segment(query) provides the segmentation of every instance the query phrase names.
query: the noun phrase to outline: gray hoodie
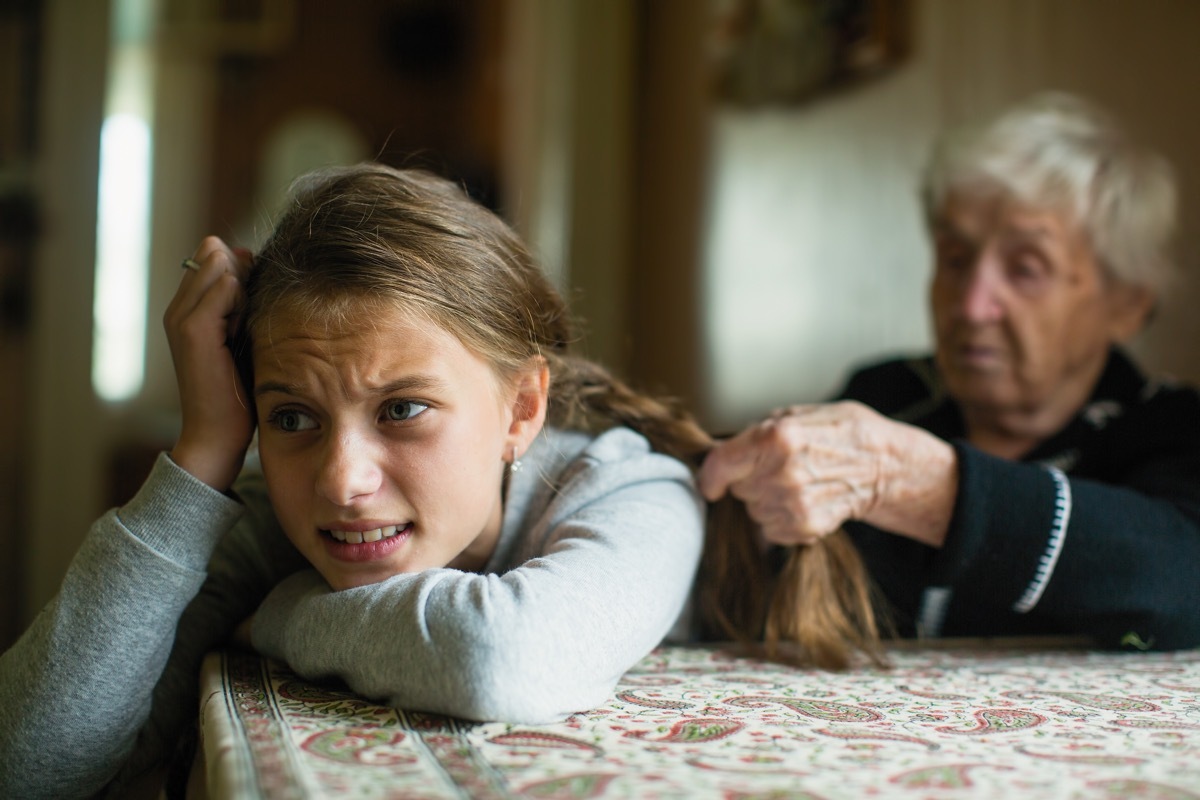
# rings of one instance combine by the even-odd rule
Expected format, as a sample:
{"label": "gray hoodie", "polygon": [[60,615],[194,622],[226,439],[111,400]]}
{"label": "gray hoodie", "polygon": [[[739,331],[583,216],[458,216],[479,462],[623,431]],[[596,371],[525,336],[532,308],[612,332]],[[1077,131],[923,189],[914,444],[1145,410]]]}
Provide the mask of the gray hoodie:
{"label": "gray hoodie", "polygon": [[480,574],[441,569],[397,576],[377,584],[334,593],[299,557],[273,520],[260,472],[248,469],[235,487],[240,503],[202,484],[162,456],[136,498],[95,522],[55,598],[0,661],[0,797],[87,797],[105,786],[121,770],[118,784],[169,758],[177,739],[196,714],[198,660],[256,607],[253,644],[306,677],[339,676],[361,695],[399,706],[476,719],[543,723],[602,703],[623,673],[668,634],[686,606],[703,541],[703,506],[686,465],[650,450],[643,437],[620,427],[596,437],[551,430],[540,435],[509,482],[501,536],[493,556]]}

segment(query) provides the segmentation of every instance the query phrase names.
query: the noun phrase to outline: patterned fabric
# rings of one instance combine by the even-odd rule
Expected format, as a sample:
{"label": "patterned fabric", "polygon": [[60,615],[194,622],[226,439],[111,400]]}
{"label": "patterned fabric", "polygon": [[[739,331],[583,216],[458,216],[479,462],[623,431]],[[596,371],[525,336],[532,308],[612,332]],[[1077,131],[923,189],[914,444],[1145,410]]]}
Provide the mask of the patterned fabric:
{"label": "patterned fabric", "polygon": [[962,797],[1200,798],[1200,651],[1148,654],[996,649],[897,649],[890,670],[864,669],[835,673],[800,670],[743,658],[721,649],[679,647],[658,649],[627,674],[608,704],[549,726],[480,724],[375,705],[333,685],[304,683],[279,663],[236,652],[210,653],[203,672],[202,733],[209,789],[214,796],[288,798],[344,796],[390,798],[767,798]]}

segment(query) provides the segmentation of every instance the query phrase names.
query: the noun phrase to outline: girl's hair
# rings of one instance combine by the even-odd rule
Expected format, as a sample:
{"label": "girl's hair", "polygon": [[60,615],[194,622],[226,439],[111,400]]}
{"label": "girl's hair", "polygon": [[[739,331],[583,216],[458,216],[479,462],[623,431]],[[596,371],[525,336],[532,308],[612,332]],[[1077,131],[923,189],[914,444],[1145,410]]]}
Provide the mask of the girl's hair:
{"label": "girl's hair", "polygon": [[[363,305],[403,309],[449,331],[508,380],[534,357],[545,358],[551,377],[548,423],[554,427],[597,432],[622,424],[643,434],[656,450],[696,465],[713,446],[713,440],[680,405],[638,394],[598,365],[568,352],[575,337],[565,303],[516,234],[499,217],[473,201],[454,184],[426,172],[365,164],[313,172],[294,184],[290,201],[255,261],[246,283],[246,299],[235,349],[246,386],[254,385],[250,355],[254,339],[270,337],[271,316],[281,309],[319,325],[371,324]],[[776,571],[760,551],[757,532],[743,505],[727,498],[710,506],[707,540],[700,580],[700,612],[706,637],[764,643],[765,654],[832,668],[845,666],[856,648],[874,656],[879,638],[872,613],[865,570],[844,533],[833,534],[816,545],[791,550],[782,569]]]}

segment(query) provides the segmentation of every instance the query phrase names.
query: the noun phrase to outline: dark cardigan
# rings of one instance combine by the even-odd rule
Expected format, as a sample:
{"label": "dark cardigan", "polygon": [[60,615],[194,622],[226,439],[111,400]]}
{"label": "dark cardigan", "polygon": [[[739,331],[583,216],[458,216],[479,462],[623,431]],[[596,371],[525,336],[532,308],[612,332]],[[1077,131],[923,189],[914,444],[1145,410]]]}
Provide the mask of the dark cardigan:
{"label": "dark cardigan", "polygon": [[974,636],[1087,635],[1101,646],[1171,649],[1200,646],[1200,394],[1191,388],[1148,381],[1127,356],[1114,349],[1091,399],[1065,428],[1019,461],[996,458],[967,445],[959,407],[946,395],[932,358],[888,361],[854,373],[840,397],[864,402],[885,415],[917,425],[952,443],[958,453],[960,480],[955,509],[944,547],[939,550],[859,523],[847,524],[902,636]]}

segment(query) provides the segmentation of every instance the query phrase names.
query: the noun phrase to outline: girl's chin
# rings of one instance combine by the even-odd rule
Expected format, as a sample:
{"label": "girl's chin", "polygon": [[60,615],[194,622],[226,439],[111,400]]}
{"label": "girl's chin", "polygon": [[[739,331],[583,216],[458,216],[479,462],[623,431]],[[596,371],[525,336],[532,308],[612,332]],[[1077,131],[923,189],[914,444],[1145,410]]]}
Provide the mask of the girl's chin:
{"label": "girl's chin", "polygon": [[380,583],[396,575],[403,574],[407,571],[400,569],[357,570],[350,572],[342,570],[327,570],[320,571],[322,575],[333,590],[342,591]]}

